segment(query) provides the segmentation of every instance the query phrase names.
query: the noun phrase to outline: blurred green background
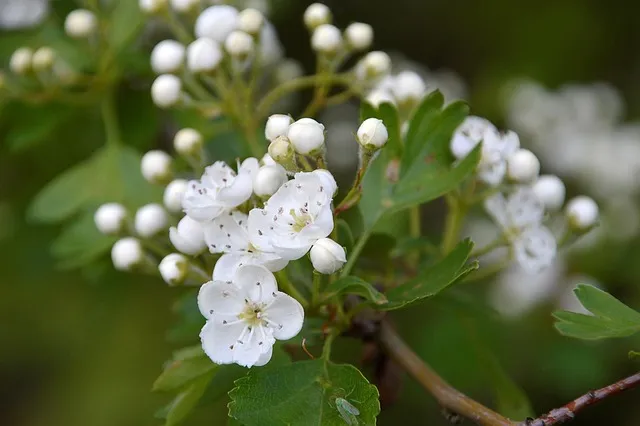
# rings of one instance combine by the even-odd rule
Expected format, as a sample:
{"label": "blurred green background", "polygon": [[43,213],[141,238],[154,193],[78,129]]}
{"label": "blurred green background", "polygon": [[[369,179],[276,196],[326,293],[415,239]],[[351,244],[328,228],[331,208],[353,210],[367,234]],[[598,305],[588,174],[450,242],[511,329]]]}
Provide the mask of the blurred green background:
{"label": "blurred green background", "polygon": [[[0,130],[0,424],[11,426],[61,425],[124,426],[161,424],[152,414],[168,400],[166,396],[150,393],[150,387],[177,344],[166,341],[167,331],[176,318],[170,309],[179,290],[169,288],[159,280],[113,272],[108,258],[81,270],[60,270],[49,250],[61,227],[33,223],[25,215],[31,198],[52,178],[91,153],[104,143],[98,114],[92,109],[47,127],[47,117],[66,113],[59,105],[35,107],[11,102],[2,106]],[[375,49],[398,51],[432,69],[447,68],[459,73],[467,84],[472,112],[504,124],[500,93],[506,81],[515,77],[531,77],[551,87],[567,82],[609,81],[623,93],[630,121],[640,115],[640,34],[637,23],[640,7],[626,0],[447,1],[443,0],[327,0],[340,27],[356,20],[372,24],[376,32]],[[535,412],[540,413],[637,370],[638,364],[627,359],[628,349],[640,349],[638,338],[590,343],[561,337],[553,330],[550,305],[542,305],[517,321],[506,321],[482,309],[462,314],[460,309],[430,302],[407,310],[396,317],[411,345],[449,381],[484,402],[495,405],[490,367],[497,361],[530,398]],[[571,262],[571,268],[593,276],[615,295],[634,308],[640,307],[640,241],[636,239],[583,252]],[[119,94],[125,141],[141,150],[168,146],[168,116],[153,109],[148,94],[148,71],[142,66],[124,80]],[[380,424],[448,425],[430,396],[404,376],[396,403],[382,410]],[[273,1],[271,17],[289,56],[300,60],[311,71],[313,59],[301,18],[308,1]],[[574,424],[634,426],[640,424],[638,392],[622,395],[582,414]],[[13,49],[33,38],[30,31],[0,32],[0,53],[5,65]],[[186,424],[224,424],[224,397],[208,408],[198,411]],[[51,19],[59,25],[74,3],[62,0],[51,2]],[[486,288],[480,283],[468,292],[481,301]],[[153,46],[142,42],[141,50]],[[142,55],[131,63],[145,61]]]}

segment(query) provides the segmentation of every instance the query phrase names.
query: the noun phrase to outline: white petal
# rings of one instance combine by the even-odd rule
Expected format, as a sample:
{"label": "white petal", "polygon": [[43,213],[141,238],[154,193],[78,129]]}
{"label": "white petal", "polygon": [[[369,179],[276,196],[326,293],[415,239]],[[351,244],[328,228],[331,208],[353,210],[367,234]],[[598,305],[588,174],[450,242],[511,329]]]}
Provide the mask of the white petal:
{"label": "white petal", "polygon": [[211,281],[206,283],[200,288],[197,300],[200,311],[205,318],[211,319],[217,316],[236,316],[242,312],[246,305],[245,299],[246,295],[244,291],[234,284],[230,282],[216,281]]}
{"label": "white petal", "polygon": [[274,328],[274,337],[279,340],[287,340],[292,338],[298,334],[302,328],[304,317],[304,309],[297,300],[286,294],[281,292],[276,292],[276,298],[266,311],[267,318],[279,325]]}
{"label": "white petal", "polygon": [[249,239],[247,231],[246,231],[248,216],[238,211],[235,211],[223,214],[215,219],[204,227],[204,239],[211,253],[224,253],[247,250],[249,246]]}
{"label": "white petal", "polygon": [[247,173],[253,178],[259,169],[260,165],[258,159],[250,157],[243,161],[239,168],[239,174]]}
{"label": "white petal", "polygon": [[507,210],[507,202],[505,198],[502,194],[495,194],[485,199],[484,203],[484,207],[487,212],[495,221],[501,228],[505,228],[509,225],[508,221]]}
{"label": "white petal", "polygon": [[252,180],[251,173],[244,172],[236,176],[232,184],[228,187],[220,189],[218,193],[217,200],[227,208],[234,208],[248,200],[250,198],[253,191]]}
{"label": "white petal", "polygon": [[514,193],[510,195],[507,201],[507,212],[510,221],[510,225],[520,229],[529,226],[537,226],[542,222],[544,215],[544,205],[536,195],[532,188],[528,187],[519,187]]}
{"label": "white petal", "polygon": [[237,253],[229,253],[225,254],[216,262],[213,273],[214,280],[225,281],[229,281],[233,280],[235,273],[240,266],[247,265],[262,265],[272,272],[277,272],[287,266],[288,261],[272,253],[256,252],[239,252]]}
{"label": "white petal", "polygon": [[496,186],[502,183],[506,174],[507,168],[507,164],[506,160],[500,158],[498,159],[484,160],[484,156],[478,167],[478,178],[483,182],[490,186]]}
{"label": "white petal", "polygon": [[255,264],[259,264],[265,266],[268,270],[272,272],[276,272],[281,270],[285,268],[288,264],[288,260],[284,259],[274,253],[256,252],[252,254],[252,258]]}
{"label": "white petal", "polygon": [[273,352],[273,345],[269,345],[268,347],[268,351],[261,354],[257,361],[255,362],[254,366],[263,366],[265,365],[271,360]]}
{"label": "white petal", "polygon": [[548,228],[542,226],[525,230],[517,239],[513,241],[513,245],[518,263],[529,273],[537,273],[551,265],[555,257],[557,249],[557,244],[555,238]]}
{"label": "white petal", "polygon": [[262,251],[269,252],[273,251],[270,238],[273,232],[272,217],[267,210],[254,208],[249,212],[248,227],[249,237],[252,245]]}
{"label": "white petal", "polygon": [[224,209],[215,198],[215,193],[216,189],[207,186],[197,181],[190,181],[187,190],[183,196],[182,205],[185,212],[188,216],[197,221],[204,222],[209,221],[221,214]]}
{"label": "white petal", "polygon": [[224,324],[220,321],[214,322],[211,320],[205,324],[200,333],[200,337],[204,351],[213,362],[220,364],[229,364],[235,362],[235,354],[238,345],[237,341],[246,326],[243,322],[233,324],[229,320],[228,324]]}
{"label": "white petal", "polygon": [[299,245],[297,240],[292,240],[288,241],[280,241],[272,246],[275,253],[284,259],[291,260],[296,260],[304,257],[307,252],[311,249],[313,242],[309,242]]}
{"label": "white petal", "polygon": [[250,300],[256,303],[268,303],[273,299],[273,295],[278,289],[276,280],[273,274],[266,267],[259,265],[245,265],[238,268],[234,277],[233,283],[245,293]]}

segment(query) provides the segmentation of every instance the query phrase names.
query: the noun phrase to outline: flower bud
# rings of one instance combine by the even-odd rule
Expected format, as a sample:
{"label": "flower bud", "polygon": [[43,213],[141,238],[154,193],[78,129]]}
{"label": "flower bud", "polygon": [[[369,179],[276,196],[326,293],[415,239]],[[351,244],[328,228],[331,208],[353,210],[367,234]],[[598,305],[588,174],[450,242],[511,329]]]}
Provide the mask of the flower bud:
{"label": "flower bud", "polygon": [[249,34],[255,35],[259,34],[261,30],[265,20],[264,15],[258,9],[248,8],[243,10],[239,13],[238,20],[238,29],[245,32]]}
{"label": "flower bud", "polygon": [[554,175],[543,175],[538,178],[532,188],[536,196],[544,205],[548,211],[556,211],[560,209],[564,203],[566,191],[565,186],[561,179]]}
{"label": "flower bud", "polygon": [[283,184],[288,181],[285,169],[281,165],[277,164],[275,165],[261,166],[255,176],[253,182],[253,190],[256,195],[262,198],[267,198],[274,194]]}
{"label": "flower bud", "polygon": [[385,145],[388,139],[388,131],[382,120],[374,118],[368,118],[360,126],[357,132],[357,140],[364,148],[374,150],[378,149]]}
{"label": "flower bud", "polygon": [[225,41],[225,49],[230,55],[234,57],[245,58],[253,51],[254,45],[253,37],[247,33],[243,31],[236,30],[229,34]]}
{"label": "flower bud", "polygon": [[182,67],[184,63],[185,53],[185,46],[174,40],[165,40],[158,43],[154,48],[151,54],[151,66],[154,72],[158,74],[173,73],[178,72]]}
{"label": "flower bud", "polygon": [[395,99],[388,91],[384,90],[374,90],[366,96],[365,100],[375,108],[379,108],[383,103],[388,103],[394,105],[396,104]]}
{"label": "flower bud", "polygon": [[190,71],[195,73],[204,72],[210,72],[215,70],[223,59],[223,53],[218,42],[209,38],[198,38],[187,47],[187,65]]}
{"label": "flower bud", "polygon": [[139,0],[139,6],[142,12],[149,14],[156,14],[162,11],[166,8],[167,4],[167,0]]}
{"label": "flower bud", "polygon": [[200,0],[170,0],[170,2],[172,9],[179,13],[187,13],[196,10],[196,8],[200,6]]}
{"label": "flower bud", "polygon": [[93,12],[85,9],[76,9],[67,15],[64,25],[65,31],[68,36],[75,38],[87,38],[95,32],[97,28],[97,19]]}
{"label": "flower bud", "polygon": [[391,69],[391,59],[387,53],[380,51],[372,51],[367,54],[358,64],[356,68],[356,74],[359,79],[364,80],[375,79],[383,76],[389,73]]}
{"label": "flower bud", "polygon": [[199,154],[203,145],[203,137],[196,129],[186,128],[178,131],[174,138],[174,147],[177,153],[184,156],[194,156]]}
{"label": "flower bud", "polygon": [[274,141],[277,137],[282,136],[286,136],[288,132],[290,126],[294,121],[289,115],[279,114],[272,114],[268,119],[265,128],[265,135],[266,139],[270,141]]}
{"label": "flower bud", "polygon": [[285,164],[291,161],[294,154],[294,150],[292,145],[289,139],[285,136],[279,136],[273,141],[272,141],[268,148],[268,152],[271,157],[275,161],[280,164]]}
{"label": "flower bud", "polygon": [[53,66],[56,56],[55,52],[52,48],[48,47],[41,47],[34,52],[32,59],[32,66],[34,70],[39,71],[46,71],[50,70]]}
{"label": "flower bud", "polygon": [[580,233],[585,232],[595,226],[599,218],[599,209],[597,203],[589,197],[585,196],[578,196],[569,201],[567,204],[565,212],[570,228]]}
{"label": "flower bud", "polygon": [[182,92],[182,81],[177,77],[170,74],[164,74],[157,77],[153,83],[151,89],[152,98],[156,106],[163,108],[168,108],[174,106],[181,100]]}
{"label": "flower bud", "polygon": [[264,154],[260,161],[261,165],[268,166],[277,164],[273,158],[267,153],[268,154]]}
{"label": "flower bud", "polygon": [[315,51],[327,54],[335,54],[342,46],[343,41],[341,32],[338,28],[330,24],[324,24],[317,27],[312,34],[311,45]]}
{"label": "flower bud", "polygon": [[168,215],[164,208],[159,204],[152,203],[154,204],[148,204],[140,208],[136,213],[134,223],[135,230],[138,235],[145,238],[149,238],[154,236],[168,227],[168,222],[169,220]]}
{"label": "flower bud", "polygon": [[303,18],[304,22],[308,29],[313,30],[322,25],[331,23],[332,19],[332,15],[330,9],[326,5],[318,3],[313,3],[305,10]]}
{"label": "flower bud", "polygon": [[172,166],[173,158],[168,154],[159,150],[153,150],[148,152],[142,157],[141,164],[141,171],[143,176],[147,181],[152,183],[161,184],[169,182],[173,175]]}
{"label": "flower bud", "polygon": [[321,238],[311,247],[310,255],[312,264],[315,270],[323,274],[332,274],[339,270],[346,262],[346,254],[344,248],[330,238]]}
{"label": "flower bud", "polygon": [[187,190],[188,184],[187,180],[180,179],[176,179],[169,183],[165,189],[163,196],[163,203],[167,210],[173,213],[179,213],[182,209],[182,201],[183,197]]}
{"label": "flower bud", "polygon": [[184,255],[176,253],[172,253],[162,259],[158,267],[160,274],[165,282],[170,285],[180,285],[184,283],[189,274],[189,260]]}
{"label": "flower bud", "polygon": [[519,183],[531,183],[538,177],[540,170],[540,163],[538,159],[531,151],[524,149],[520,149],[508,158],[507,165],[507,173],[509,178],[513,181]]}
{"label": "flower bud", "polygon": [[143,263],[145,257],[145,253],[139,240],[132,237],[119,239],[113,246],[111,252],[112,261],[116,270],[129,271],[135,267]]}
{"label": "flower bud", "polygon": [[197,255],[206,249],[206,244],[204,238],[204,230],[201,224],[187,216],[185,216],[180,221],[176,227],[171,227],[169,231],[169,237],[171,242],[176,249],[182,253],[189,255]]}
{"label": "flower bud", "polygon": [[125,228],[127,216],[127,212],[124,206],[118,203],[108,203],[100,206],[96,211],[94,215],[94,221],[97,228],[102,234],[109,235],[116,235],[121,233]]}
{"label": "flower bud", "polygon": [[352,23],[346,28],[345,32],[345,36],[347,43],[352,49],[359,50],[363,50],[368,49],[371,45],[373,41],[373,31],[372,27],[368,24],[362,23]]}
{"label": "flower bud", "polygon": [[297,153],[304,155],[310,154],[312,152],[320,149],[324,144],[324,126],[311,118],[303,118],[290,125],[287,135],[288,138]]}
{"label": "flower bud", "polygon": [[403,71],[396,75],[394,79],[394,82],[391,88],[396,101],[400,103],[410,103],[419,101],[424,95],[426,91],[426,85],[423,79],[416,73],[412,71]]}
{"label": "flower bud", "polygon": [[216,5],[207,8],[199,15],[195,23],[195,33],[198,38],[206,37],[219,43],[223,43],[230,33],[234,31],[238,26],[239,15],[238,10],[231,6],[225,5]]}
{"label": "flower bud", "polygon": [[34,54],[32,49],[25,47],[21,47],[14,51],[10,59],[9,67],[12,72],[16,74],[22,75],[27,73],[32,69],[33,54]]}

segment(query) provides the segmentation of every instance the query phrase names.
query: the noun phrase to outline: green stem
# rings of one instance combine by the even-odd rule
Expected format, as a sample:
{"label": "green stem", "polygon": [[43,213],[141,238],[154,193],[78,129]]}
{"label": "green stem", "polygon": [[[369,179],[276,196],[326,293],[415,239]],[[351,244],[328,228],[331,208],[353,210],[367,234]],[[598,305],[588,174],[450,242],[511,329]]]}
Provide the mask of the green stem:
{"label": "green stem", "polygon": [[479,257],[489,253],[495,249],[503,246],[507,244],[508,242],[504,236],[500,236],[500,237],[485,246],[471,252],[469,256],[472,257]]}
{"label": "green stem", "polygon": [[112,91],[106,94],[101,106],[101,113],[106,135],[106,142],[108,146],[118,146],[121,142],[121,136],[119,127],[115,102],[115,93]]}
{"label": "green stem", "polygon": [[148,250],[161,259],[168,255],[169,251],[164,247],[156,242],[149,239],[145,239],[141,241],[144,248],[148,249]]}
{"label": "green stem", "polygon": [[375,151],[373,151],[362,148],[361,155],[361,164],[354,180],[354,182],[350,190],[340,203],[335,209],[335,214],[336,216],[342,212],[354,206],[360,199],[362,192],[362,186],[361,188],[362,181],[375,155]]}
{"label": "green stem", "polygon": [[323,275],[318,272],[314,270],[313,273],[313,279],[312,292],[311,305],[315,307],[316,306],[318,305],[320,293],[322,282]]}
{"label": "green stem", "polygon": [[166,20],[171,30],[177,37],[180,42],[187,45],[193,41],[193,36],[189,32],[182,24],[176,16],[174,12],[169,9],[165,15]]}
{"label": "green stem", "polygon": [[322,353],[321,358],[327,361],[329,361],[333,342],[339,333],[337,329],[333,329],[327,336],[324,344]]}
{"label": "green stem", "polygon": [[410,209],[410,233],[411,237],[415,238],[419,238],[421,235],[421,217],[420,206],[415,206]]}
{"label": "green stem", "polygon": [[441,249],[443,255],[448,254],[455,246],[457,244],[465,216],[467,212],[467,208],[461,200],[451,195],[446,198],[449,208],[445,225],[445,229]]}
{"label": "green stem", "polygon": [[367,241],[371,234],[371,229],[366,229],[363,233],[351,251],[348,256],[348,260],[340,274],[340,278],[348,276],[355,265],[358,258],[365,246]]}
{"label": "green stem", "polygon": [[275,274],[279,285],[287,293],[291,296],[295,298],[305,308],[309,307],[309,303],[306,299],[289,279],[285,271],[280,271]]}
{"label": "green stem", "polygon": [[476,282],[492,276],[498,273],[503,270],[511,264],[512,257],[511,252],[506,258],[501,261],[497,262],[479,270],[479,272],[468,275],[462,282]]}

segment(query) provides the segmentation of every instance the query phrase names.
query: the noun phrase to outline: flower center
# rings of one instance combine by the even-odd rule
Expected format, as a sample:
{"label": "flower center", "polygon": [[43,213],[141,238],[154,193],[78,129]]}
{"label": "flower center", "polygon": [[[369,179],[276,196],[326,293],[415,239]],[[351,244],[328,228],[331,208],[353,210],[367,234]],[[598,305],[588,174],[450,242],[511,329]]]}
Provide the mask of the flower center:
{"label": "flower center", "polygon": [[294,232],[298,233],[304,228],[312,222],[312,218],[309,214],[307,209],[303,209],[301,208],[299,214],[293,209],[290,210],[290,214],[294,221],[292,228]]}
{"label": "flower center", "polygon": [[247,302],[244,310],[239,314],[238,318],[244,321],[248,325],[252,326],[256,326],[264,322],[266,318],[264,310],[264,304],[258,304]]}

